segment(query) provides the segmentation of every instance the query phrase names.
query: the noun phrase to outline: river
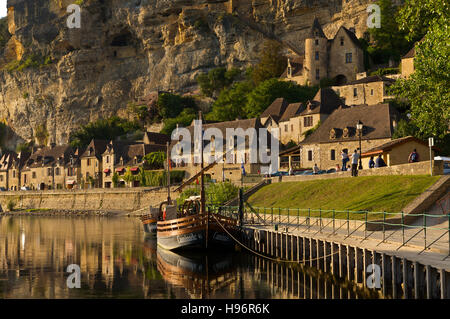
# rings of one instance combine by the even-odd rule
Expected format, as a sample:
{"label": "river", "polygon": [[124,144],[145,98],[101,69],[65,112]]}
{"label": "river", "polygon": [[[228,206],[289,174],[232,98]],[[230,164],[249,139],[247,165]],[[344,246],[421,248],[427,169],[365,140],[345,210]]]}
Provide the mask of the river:
{"label": "river", "polygon": [[[220,252],[174,253],[157,248],[156,239],[145,234],[138,219],[123,217],[64,217],[6,216],[0,218],[0,298],[47,298],[52,299],[75,298],[144,298],[159,299],[182,298],[226,298],[237,299],[276,298],[302,299],[331,298],[335,299],[380,298],[379,294],[372,290],[364,289],[350,282],[340,281],[326,273],[299,265],[275,263],[242,251]],[[81,272],[81,288],[68,288],[67,281],[70,274],[66,269],[71,264],[79,265]]]}

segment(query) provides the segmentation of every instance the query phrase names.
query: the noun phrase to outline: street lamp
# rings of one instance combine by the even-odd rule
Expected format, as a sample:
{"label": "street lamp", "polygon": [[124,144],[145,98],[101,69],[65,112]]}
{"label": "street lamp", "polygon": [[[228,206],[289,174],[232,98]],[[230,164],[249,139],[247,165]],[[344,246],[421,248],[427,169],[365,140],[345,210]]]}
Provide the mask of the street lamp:
{"label": "street lamp", "polygon": [[363,123],[359,120],[357,124],[356,125],[357,129],[359,133],[359,146],[360,154],[359,161],[359,165],[358,169],[361,170],[363,168],[362,165],[362,161],[361,154],[362,156],[361,143],[363,127]]}

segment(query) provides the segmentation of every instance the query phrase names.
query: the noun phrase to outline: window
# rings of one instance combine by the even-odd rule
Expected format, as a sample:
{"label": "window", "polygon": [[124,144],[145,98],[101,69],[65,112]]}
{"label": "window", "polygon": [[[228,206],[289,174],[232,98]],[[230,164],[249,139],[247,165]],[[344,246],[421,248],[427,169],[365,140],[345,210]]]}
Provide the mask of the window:
{"label": "window", "polygon": [[58,176],[60,175],[60,169],[61,168],[57,167],[55,169],[55,175]]}
{"label": "window", "polygon": [[352,53],[346,53],[346,63],[352,63]]}
{"label": "window", "polygon": [[304,127],[309,127],[313,126],[313,117],[311,116],[307,116],[309,117],[304,117]]}
{"label": "window", "polygon": [[356,97],[357,97],[358,93],[357,92],[357,88],[354,88],[353,91],[353,96]]}
{"label": "window", "polygon": [[36,177],[36,172],[32,172],[32,178],[35,179]]}
{"label": "window", "polygon": [[3,175],[0,175],[0,182],[3,182]]}
{"label": "window", "polygon": [[289,66],[288,69],[288,77],[292,77],[292,67]]}
{"label": "window", "polygon": [[24,179],[23,181],[25,185],[27,182],[27,175],[25,174],[23,175]]}
{"label": "window", "polygon": [[320,78],[320,70],[318,69],[316,69],[316,80],[319,80]]}
{"label": "window", "polygon": [[319,41],[317,38],[315,41],[315,45],[318,46],[319,45]]}
{"label": "window", "polygon": [[374,94],[374,90],[372,88],[371,91],[370,95],[373,96]]}
{"label": "window", "polygon": [[340,45],[343,46],[344,46],[344,39],[342,36],[340,39]]}
{"label": "window", "polygon": [[12,175],[13,179],[14,178],[16,177],[16,172],[17,171],[13,170]]}
{"label": "window", "polygon": [[317,50],[315,53],[315,60],[319,60],[319,53]]}
{"label": "window", "polygon": [[87,166],[90,166],[91,164],[91,159],[87,159]]}
{"label": "window", "polygon": [[110,156],[106,156],[106,163],[109,163],[110,158],[108,157]]}
{"label": "window", "polygon": [[308,153],[308,161],[312,161],[312,150],[309,150]]}
{"label": "window", "polygon": [[86,182],[88,180],[89,176],[89,172],[87,172],[86,175]]}
{"label": "window", "polygon": [[334,149],[333,148],[330,152],[330,160],[334,161],[336,158],[336,153]]}
{"label": "window", "polygon": [[285,132],[289,131],[288,130],[288,125],[286,123],[285,128]]}
{"label": "window", "polygon": [[51,176],[52,174],[52,168],[47,168],[47,176]]}
{"label": "window", "polygon": [[295,125],[291,124],[291,131],[294,131],[294,126]]}

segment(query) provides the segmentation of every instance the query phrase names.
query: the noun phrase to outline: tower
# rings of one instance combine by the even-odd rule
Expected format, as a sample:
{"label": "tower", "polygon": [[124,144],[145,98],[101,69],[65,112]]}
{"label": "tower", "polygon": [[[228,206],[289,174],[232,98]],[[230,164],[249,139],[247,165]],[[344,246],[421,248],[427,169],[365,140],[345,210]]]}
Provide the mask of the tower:
{"label": "tower", "polygon": [[304,72],[306,80],[309,85],[315,85],[320,83],[320,79],[327,78],[328,76],[328,55],[327,46],[328,40],[324,33],[322,28],[317,18],[316,18],[309,32],[305,41],[305,51]]}

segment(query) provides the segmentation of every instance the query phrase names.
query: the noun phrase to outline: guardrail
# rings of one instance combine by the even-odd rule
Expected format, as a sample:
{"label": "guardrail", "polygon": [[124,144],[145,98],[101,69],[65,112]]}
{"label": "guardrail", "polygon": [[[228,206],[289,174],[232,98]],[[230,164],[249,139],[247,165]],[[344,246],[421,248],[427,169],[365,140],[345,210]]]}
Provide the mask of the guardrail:
{"label": "guardrail", "polygon": [[[301,231],[320,233],[329,233],[333,235],[343,235],[347,238],[352,237],[362,238],[361,242],[369,238],[380,240],[379,244],[388,242],[390,243],[399,244],[397,250],[408,245],[423,247],[419,254],[431,248],[448,253],[446,258],[450,257],[450,209],[443,209],[443,214],[430,214],[426,212],[421,214],[412,214],[381,212],[338,210],[261,207],[253,207],[246,202],[242,214],[244,224],[257,224],[272,225],[276,229],[281,228]],[[215,210],[219,209],[228,214],[239,215],[239,206],[229,207],[214,207]]]}

